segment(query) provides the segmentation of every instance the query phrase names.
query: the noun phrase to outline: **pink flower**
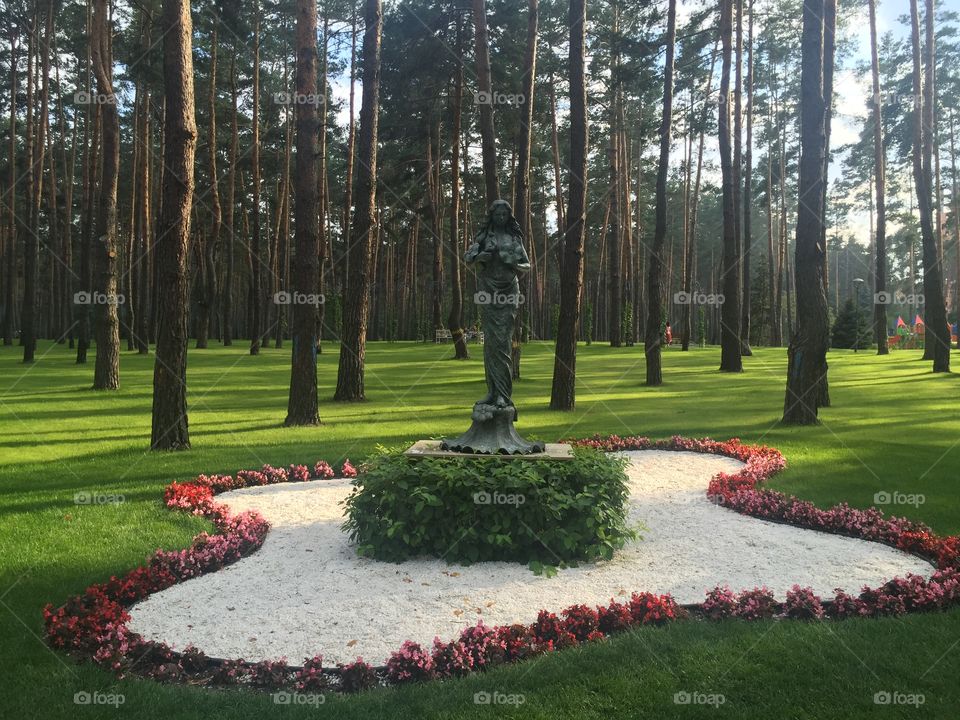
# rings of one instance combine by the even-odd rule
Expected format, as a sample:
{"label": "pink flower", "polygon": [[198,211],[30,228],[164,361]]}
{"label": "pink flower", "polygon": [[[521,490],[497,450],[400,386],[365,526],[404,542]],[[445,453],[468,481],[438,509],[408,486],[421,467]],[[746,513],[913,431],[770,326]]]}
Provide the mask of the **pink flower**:
{"label": "pink flower", "polygon": [[735,616],[748,620],[754,620],[774,617],[777,609],[777,604],[771,591],[765,587],[742,591],[737,597],[737,605],[735,609]]}
{"label": "pink flower", "polygon": [[726,585],[722,586],[718,586],[707,592],[706,598],[701,605],[701,609],[708,618],[716,620],[724,618],[731,617],[735,614],[737,604],[733,591]]}
{"label": "pink flower", "polygon": [[340,672],[340,687],[343,692],[349,693],[353,693],[374,687],[377,683],[377,677],[373,668],[360,657],[358,657],[355,662],[339,666]]}
{"label": "pink flower", "polygon": [[813,592],[812,588],[806,587],[802,588],[795,583],[787,593],[784,605],[784,616],[796,619],[813,619],[818,620],[824,618],[824,610],[820,598]]}
{"label": "pink flower", "polygon": [[325,479],[329,479],[335,477],[335,472],[331,466],[326,462],[320,459],[314,466],[313,475],[318,478]]}
{"label": "pink flower", "polygon": [[290,465],[287,471],[287,476],[290,481],[305,482],[310,479],[310,472],[306,465]]}
{"label": "pink flower", "polygon": [[409,640],[404,642],[400,649],[392,654],[387,663],[386,668],[387,677],[393,682],[400,683],[425,681],[431,679],[435,674],[432,656],[417,643]]}

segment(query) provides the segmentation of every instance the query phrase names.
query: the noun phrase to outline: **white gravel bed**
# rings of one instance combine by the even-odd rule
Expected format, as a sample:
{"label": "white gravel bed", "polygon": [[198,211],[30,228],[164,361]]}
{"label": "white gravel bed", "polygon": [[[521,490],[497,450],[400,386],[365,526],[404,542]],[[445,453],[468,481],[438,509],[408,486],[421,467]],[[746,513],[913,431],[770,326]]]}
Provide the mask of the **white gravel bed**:
{"label": "white gravel bed", "polygon": [[261,549],[233,565],[154,594],[131,609],[130,628],[148,638],[167,642],[179,650],[191,643],[213,657],[253,660],[287,658],[292,665],[320,653],[328,664],[353,661],[358,655],[378,666],[408,638],[429,646],[436,635],[447,641],[480,618],[488,625],[535,621],[538,609],[558,611],[574,603],[599,604],[638,591],[669,592],[681,603],[701,602],[707,589],[726,582],[736,591],[766,584],[780,600],[795,582],[828,597],[837,586],[851,592],[909,572],[928,575],[933,567],[918,558],[883,545],[759,520],[710,503],[704,495],[709,479],[718,472],[738,470],[741,462],[716,455],[653,450],[629,452],[630,519],[647,525],[643,540],[628,545],[611,561],[562,570],[553,578],[537,577],[524,565],[495,562],[460,567],[432,558],[396,564],[358,558],[340,527],[343,517],[341,502],[351,490],[349,480],[318,481],[242,489],[217,496],[234,510],[257,509],[273,525]]}

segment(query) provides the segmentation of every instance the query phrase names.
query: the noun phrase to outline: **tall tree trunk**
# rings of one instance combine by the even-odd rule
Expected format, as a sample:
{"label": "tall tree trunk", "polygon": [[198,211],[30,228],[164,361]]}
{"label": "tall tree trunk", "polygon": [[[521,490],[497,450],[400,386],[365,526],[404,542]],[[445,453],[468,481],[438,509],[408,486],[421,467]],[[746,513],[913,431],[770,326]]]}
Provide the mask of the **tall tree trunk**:
{"label": "tall tree trunk", "polygon": [[364,364],[369,304],[371,243],[376,230],[377,141],[378,131],[381,39],[383,18],[381,0],[364,0],[364,33],[362,51],[362,73],[363,83],[358,144],[357,202],[348,243],[350,258],[350,273],[347,279],[346,300],[343,306],[341,345],[335,401],[353,401],[365,399],[364,388]]}
{"label": "tall tree trunk", "polygon": [[[317,166],[319,122],[317,104],[313,102],[296,102],[296,157],[294,197],[296,258],[296,276],[294,280],[294,291],[305,296],[317,293],[319,278],[319,228]],[[314,425],[319,423],[316,356],[316,305],[308,302],[299,302],[293,305],[291,378],[286,425]],[[317,0],[298,0],[296,8],[296,94],[305,99],[317,87]]]}
{"label": "tall tree trunk", "polygon": [[[822,61],[823,67],[824,135],[824,143],[822,177],[822,221],[820,225],[821,238],[820,243],[823,249],[822,270],[824,291],[829,297],[829,256],[826,238],[828,178],[829,170],[833,91],[834,59],[836,43],[835,36],[837,0],[825,0],[824,4]],[[825,369],[820,378],[817,394],[817,407],[830,407],[830,401],[828,377]]]}
{"label": "tall tree trunk", "polygon": [[210,187],[210,211],[211,220],[210,233],[202,247],[202,276],[200,282],[201,290],[199,294],[196,348],[207,348],[211,321],[217,301],[217,261],[219,250],[222,217],[218,186],[219,177],[217,172],[216,153],[217,148],[216,133],[216,89],[218,37],[218,19],[215,13],[212,22],[208,100],[208,167]]}
{"label": "tall tree trunk", "polygon": [[741,355],[752,356],[750,345],[751,315],[751,270],[752,230],[752,181],[753,167],[752,156],[753,134],[754,50],[754,23],[753,0],[749,0],[749,15],[747,49],[749,53],[747,64],[746,83],[746,147],[744,155],[744,166],[742,188],[742,262],[743,282],[741,320]]}
{"label": "tall tree trunk", "polygon": [[[319,214],[318,237],[317,292],[323,297],[327,291],[326,269],[333,269],[331,239],[328,229],[328,216],[329,196],[327,184],[327,131],[328,109],[327,104],[329,65],[329,44],[330,34],[328,2],[325,0],[323,14],[322,72],[319,87],[321,101],[318,120],[320,124],[319,135],[319,170],[317,178],[318,190],[318,208]],[[315,342],[318,354],[322,351],[323,330],[326,316],[326,299],[317,306],[315,317],[317,325]],[[286,165],[289,169],[289,152]],[[289,223],[289,212],[286,219]]]}
{"label": "tall tree trunk", "polygon": [[950,349],[943,292],[942,264],[932,218],[932,154],[934,117],[935,79],[934,25],[932,0],[926,0],[924,73],[921,81],[921,57],[918,0],[911,0],[911,16],[914,96],[921,101],[915,105],[913,135],[913,171],[921,229],[923,252],[923,281],[927,315],[925,332],[926,346],[933,348],[933,372],[950,372]]}
{"label": "tall tree trunk", "polygon": [[151,251],[150,235],[152,226],[151,217],[151,173],[150,175],[152,149],[150,111],[150,94],[145,82],[144,94],[144,103],[139,134],[141,151],[137,171],[137,219],[135,225],[137,256],[136,279],[137,291],[135,297],[137,306],[136,313],[136,330],[135,335],[138,354],[147,354],[149,350],[149,322],[148,317],[150,312],[149,271],[149,259]]}
{"label": "tall tree trunk", "polygon": [[571,411],[575,406],[576,355],[581,299],[583,287],[588,132],[586,108],[585,53],[586,0],[570,0],[568,17],[569,27],[570,139],[569,192],[560,280],[560,307],[551,395],[550,409]]}
{"label": "tall tree trunk", "polygon": [[681,330],[681,351],[688,351],[692,333],[692,318],[694,307],[692,300],[693,286],[693,268],[696,255],[696,226],[701,182],[706,129],[712,84],[718,40],[711,55],[711,64],[706,87],[700,121],[696,174],[694,183],[690,216],[687,220],[687,246],[686,253],[688,258],[685,268],[684,289],[688,295],[689,302],[683,307]]}
{"label": "tall tree trunk", "polygon": [[[69,156],[66,147],[66,123],[64,102],[60,101],[58,109],[58,117],[61,139],[62,154],[61,159],[64,179],[63,192],[64,201],[63,250],[62,284],[57,302],[60,306],[67,328],[65,332],[69,340],[69,348],[73,349],[75,345],[74,339],[76,322],[73,315],[74,270],[72,236],[74,179],[74,175],[78,138],[78,124],[76,114],[72,120],[71,138]],[[53,53],[56,60],[56,83],[60,86],[60,68],[59,53]]]}
{"label": "tall tree trunk", "polygon": [[872,85],[873,98],[872,107],[872,119],[874,126],[874,171],[876,212],[874,309],[875,340],[877,344],[877,355],[888,355],[886,300],[887,284],[886,237],[885,180],[885,156],[883,142],[882,110],[876,20],[876,0],[868,0],[870,28]]}
{"label": "tall tree trunk", "polygon": [[620,99],[619,36],[619,17],[620,13],[619,0],[613,3],[613,23],[611,31],[612,40],[610,74],[609,127],[610,140],[609,147],[609,180],[611,189],[608,209],[610,221],[609,232],[609,249],[607,255],[607,333],[611,347],[620,347],[622,343],[621,331],[622,323],[623,301],[621,274],[621,219],[620,204],[621,196],[618,186],[620,179],[619,156],[619,103]]}
{"label": "tall tree trunk", "polygon": [[[34,15],[29,46],[28,61],[26,145],[27,169],[26,178],[27,226],[24,243],[24,287],[21,311],[21,344],[23,348],[23,362],[29,363],[34,361],[38,331],[37,327],[39,278],[39,208],[42,192],[43,160],[45,153],[44,135],[45,131],[47,72],[40,73],[38,67],[41,62],[37,48],[37,34],[38,17]],[[36,113],[34,109],[34,93],[37,81],[36,76],[43,76],[41,99],[42,108]],[[39,51],[44,58],[42,62],[46,68],[49,52],[49,31],[48,27],[43,49]]]}
{"label": "tall tree trunk", "polygon": [[[443,242],[440,224],[439,199],[439,185],[436,170],[440,162],[440,144],[439,121],[434,119],[431,112],[428,116],[425,136],[427,143],[426,154],[427,180],[427,210],[430,220],[430,228],[432,256],[431,261],[431,329],[434,333],[443,328],[442,308],[444,295],[443,286]],[[436,153],[433,151],[436,143]]]}
{"label": "tall tree trunk", "polygon": [[[63,263],[63,249],[57,199],[57,157],[52,130],[48,125],[46,140],[46,152],[48,167],[47,199],[48,237],[46,243],[48,251],[47,278],[45,290],[46,298],[46,319],[47,337],[59,343],[64,341],[64,329],[61,308],[61,295],[59,291],[59,280]],[[60,149],[65,153],[66,139],[61,131]],[[56,56],[55,46],[52,53]]]}
{"label": "tall tree trunk", "polygon": [[253,63],[251,161],[252,202],[251,213],[252,237],[250,247],[251,278],[250,301],[250,355],[259,355],[262,340],[263,330],[262,316],[263,312],[262,267],[263,263],[261,243],[260,198],[259,114],[260,74],[260,15],[259,0],[254,0],[254,34]]}
{"label": "tall tree trunk", "polygon": [[[515,178],[515,194],[514,213],[520,224],[528,248],[532,243],[532,222],[529,204],[530,196],[529,178],[531,143],[538,35],[539,8],[538,0],[528,0],[526,48],[524,63],[522,90],[523,104],[521,108],[517,147],[517,166]],[[523,301],[517,313],[512,344],[512,374],[514,379],[521,378],[521,357],[525,331],[524,324],[529,329],[531,314],[529,273],[521,276],[519,282],[520,291]]]}
{"label": "tall tree trunk", "polygon": [[134,255],[136,251],[136,226],[138,214],[138,190],[136,180],[143,152],[142,143],[137,135],[141,126],[141,116],[147,112],[144,102],[145,83],[139,77],[135,84],[134,110],[131,125],[132,137],[132,157],[129,190],[129,201],[128,214],[123,241],[123,251],[121,257],[121,280],[119,288],[125,299],[123,306],[126,315],[120,319],[120,325],[126,338],[128,351],[134,350],[136,346],[135,330],[136,326],[136,306],[139,290],[134,287]]}
{"label": "tall tree trunk", "polygon": [[[99,105],[89,102],[86,111],[84,130],[84,141],[85,151],[82,175],[82,205],[79,272],[79,288],[89,296],[93,287],[91,265],[93,221],[93,208],[97,181],[96,158],[98,154],[99,134],[101,116]],[[90,306],[75,303],[75,310],[78,314],[78,335],[76,364],[86,364],[90,340]],[[92,98],[92,55],[91,42],[86,45],[87,54],[85,70],[87,99]],[[93,34],[92,5],[88,3],[86,23],[88,37]]]}
{"label": "tall tree trunk", "polygon": [[[733,17],[735,23],[734,28],[733,73],[734,71],[732,176],[733,188],[733,225],[736,242],[737,271],[738,287],[735,299],[737,316],[742,318],[744,271],[744,263],[745,241],[742,223],[742,187],[743,171],[742,128],[743,62],[743,0],[734,0]],[[742,366],[743,345],[747,342],[743,339],[741,319],[736,322],[738,342],[740,346],[739,352]],[[731,301],[730,297],[726,296],[725,301],[728,305]]]}
{"label": "tall tree trunk", "polygon": [[[154,211],[153,234],[154,243],[151,248],[150,260],[151,294],[151,309],[149,333],[149,338],[156,343],[159,312],[160,292],[159,282],[160,268],[157,258],[159,253],[156,243],[160,236],[158,230],[163,210],[164,196],[162,190],[167,171],[164,160],[165,154],[166,127],[160,122],[160,136],[157,171],[155,175],[154,189],[153,193],[157,200],[157,206]],[[166,96],[161,104],[161,115],[166,116]]]}
{"label": "tall tree trunk", "polygon": [[[290,278],[287,272],[287,259],[289,255],[291,148],[294,141],[290,104],[283,107],[283,121],[285,128],[283,154],[282,177],[278,182],[273,250],[271,256],[271,291],[269,296],[273,314],[272,331],[275,349],[282,348],[284,335],[289,325],[289,306],[276,302],[277,292],[286,291],[290,286]],[[319,283],[320,279],[318,256],[317,281],[314,286],[314,294],[320,295]],[[290,84],[287,69],[284,70],[284,86],[289,88]],[[318,333],[321,325],[317,322],[315,310],[314,315]],[[322,209],[317,216],[322,226]],[[322,190],[322,183],[318,189],[318,198]],[[318,207],[322,208],[322,201],[318,201]]]}
{"label": "tall tree trunk", "polygon": [[777,99],[777,110],[779,133],[779,199],[780,209],[779,214],[777,288],[777,304],[776,313],[779,335],[782,344],[783,340],[782,324],[784,315],[784,294],[786,293],[787,339],[792,337],[793,333],[789,275],[786,269],[788,262],[787,247],[788,243],[787,232],[787,214],[788,216],[786,185],[786,122],[785,113],[779,113],[779,99]]}
{"label": "tall tree trunk", "polygon": [[221,302],[223,346],[232,346],[233,338],[233,304],[235,268],[235,217],[238,144],[238,93],[236,77],[236,53],[232,53],[230,74],[232,114],[231,125],[231,140],[227,181],[227,202],[224,223],[224,228],[227,242],[223,289]]}
{"label": "tall tree trunk", "polygon": [[[829,171],[830,151],[830,133],[832,118],[833,79],[835,46],[836,0],[825,0],[824,5],[824,47],[823,90],[825,105],[825,132],[826,142],[824,156],[824,175]],[[822,227],[822,244],[824,248],[824,286],[828,299],[830,294],[829,252],[827,248],[826,228],[828,183],[824,182],[823,187],[824,198],[823,202],[825,222]],[[837,311],[839,311],[839,299],[837,301]],[[837,291],[839,297],[839,287]]]}
{"label": "tall tree trunk", "polygon": [[634,271],[634,238],[632,230],[632,216],[630,186],[632,159],[632,145],[629,141],[626,129],[624,104],[622,101],[619,105],[620,115],[620,144],[621,159],[619,165],[621,171],[619,189],[621,194],[622,254],[621,268],[624,274],[622,295],[625,307],[629,306],[629,314],[624,317],[622,333],[624,344],[628,347],[633,347],[635,343],[634,322],[638,309],[632,298],[637,281]]}
{"label": "tall tree trunk", "polygon": [[112,86],[112,44],[109,32],[107,0],[97,0],[94,4],[94,32],[91,38],[93,68],[97,82],[98,96],[104,101],[100,104],[102,119],[102,165],[94,259],[97,296],[95,306],[96,358],[93,389],[117,389],[119,385],[119,326],[117,302],[117,260],[116,241],[117,197],[119,166],[119,123],[116,101]]}
{"label": "tall tree trunk", "polygon": [[803,7],[803,30],[801,42],[801,148],[794,275],[797,300],[797,325],[788,349],[788,368],[783,423],[795,425],[814,424],[818,422],[818,396],[827,372],[826,353],[829,343],[829,327],[823,269],[825,251],[821,226],[824,222],[824,197],[822,185],[826,180],[823,173],[826,144],[824,81],[824,0],[807,0]]}
{"label": "tall tree trunk", "polygon": [[737,215],[739,208],[736,203],[736,174],[731,151],[730,110],[730,82],[733,0],[721,0],[720,31],[722,54],[718,129],[722,183],[723,245],[722,272],[722,284],[724,299],[721,309],[721,357],[720,370],[726,372],[742,372],[740,333],[740,307],[739,296],[741,292],[739,246],[737,231]]}
{"label": "tall tree trunk", "polygon": [[485,0],[472,0],[473,13],[475,29],[475,51],[478,93],[479,119],[481,138],[482,160],[486,194],[486,203],[488,207],[499,198],[499,183],[498,178],[493,110],[494,96],[492,90]]}
{"label": "tall tree trunk", "polygon": [[455,359],[468,359],[469,355],[463,324],[463,291],[461,277],[460,211],[460,149],[464,78],[463,63],[463,54],[462,21],[458,15],[456,35],[456,51],[458,60],[456,64],[452,103],[451,156],[450,162],[451,180],[449,255],[449,270],[451,282],[451,304],[447,322],[454,343]]}
{"label": "tall tree trunk", "polygon": [[[960,324],[960,198],[958,182],[955,142],[955,127],[954,110],[951,109],[950,118],[950,146],[951,166],[952,196],[954,219],[953,225],[956,268],[956,281],[954,295],[954,314]],[[960,333],[958,333],[958,348],[960,348]]]}
{"label": "tall tree trunk", "polygon": [[342,215],[342,236],[344,240],[344,251],[342,255],[343,270],[340,274],[342,287],[345,298],[346,278],[349,272],[349,247],[350,225],[352,209],[356,130],[355,109],[356,54],[357,22],[357,0],[350,0],[352,12],[351,35],[350,85],[349,94],[349,120],[345,179],[344,188],[344,205]]}
{"label": "tall tree trunk", "polygon": [[[768,271],[768,300],[770,308],[770,347],[780,347],[782,340],[780,333],[780,319],[778,313],[778,254],[774,244],[774,235],[773,231],[774,217],[773,183],[772,174],[772,160],[773,146],[771,142],[767,149],[767,181],[766,185],[767,203],[767,249]],[[771,119],[770,128],[771,134],[773,124]]]}
{"label": "tall tree trunk", "polygon": [[9,129],[10,141],[8,161],[9,165],[9,175],[6,204],[9,212],[5,274],[3,334],[3,344],[10,347],[13,343],[13,335],[15,292],[15,285],[17,274],[17,226],[16,203],[17,165],[16,161],[17,89],[18,68],[17,61],[17,37],[15,26],[11,23],[10,39],[11,53],[10,98],[10,112]]}
{"label": "tall tree trunk", "polygon": [[165,118],[164,166],[162,210],[157,230],[159,282],[159,305],[154,383],[151,448],[157,450],[177,450],[190,448],[186,399],[188,273],[187,267],[194,182],[194,165],[197,137],[194,104],[194,86],[191,42],[192,26],[189,0],[163,0]]}
{"label": "tall tree trunk", "polygon": [[667,19],[666,50],[664,72],[663,104],[660,131],[660,147],[655,194],[655,228],[648,269],[647,316],[645,339],[646,381],[647,386],[658,386],[662,384],[662,364],[661,353],[664,293],[663,286],[664,247],[667,228],[667,177],[669,169],[673,97],[674,54],[676,33],[676,0],[669,0]]}

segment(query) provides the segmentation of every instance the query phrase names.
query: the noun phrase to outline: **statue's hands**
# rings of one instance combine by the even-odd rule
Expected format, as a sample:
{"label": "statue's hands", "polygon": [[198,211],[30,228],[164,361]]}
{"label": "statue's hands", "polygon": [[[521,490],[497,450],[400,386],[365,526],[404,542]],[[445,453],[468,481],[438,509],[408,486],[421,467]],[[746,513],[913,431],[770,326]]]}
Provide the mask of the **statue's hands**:
{"label": "statue's hands", "polygon": [[476,262],[482,263],[486,263],[490,262],[492,258],[492,253],[485,251],[477,254],[475,257]]}
{"label": "statue's hands", "polygon": [[517,265],[521,260],[523,256],[518,241],[512,238],[504,246],[500,248],[500,252],[501,258],[505,264],[512,266]]}

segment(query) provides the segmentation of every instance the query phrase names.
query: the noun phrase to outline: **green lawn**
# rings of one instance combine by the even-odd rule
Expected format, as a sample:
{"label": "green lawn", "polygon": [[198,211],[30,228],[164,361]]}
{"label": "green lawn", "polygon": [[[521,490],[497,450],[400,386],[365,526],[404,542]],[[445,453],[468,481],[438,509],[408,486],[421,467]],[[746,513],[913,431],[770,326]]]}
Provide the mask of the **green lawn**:
{"label": "green lawn", "polygon": [[[256,359],[247,355],[245,345],[189,352],[191,452],[164,455],[148,452],[153,358],[123,353],[119,393],[91,392],[92,366],[78,367],[66,347],[43,343],[34,366],[20,364],[20,348],[0,348],[0,717],[260,718],[264,717],[417,718],[825,717],[954,717],[960,703],[960,611],[895,619],[833,623],[685,623],[635,633],[463,680],[328,699],[320,708],[276,706],[269,695],[170,686],[136,680],[117,682],[109,674],[51,652],[42,641],[41,607],[139,564],[155,547],[185,547],[204,523],[161,507],[163,485],[199,474],[317,460],[360,459],[375,446],[462,432],[469,423],[469,407],[484,392],[479,347],[469,363],[449,362],[450,346],[373,343],[367,350],[366,403],[332,403],[337,361],[335,345],[320,357],[321,427],[284,429],[290,350],[266,350]],[[825,409],[819,428],[778,428],[783,399],[786,351],[762,349],[745,361],[746,372],[735,376],[718,374],[719,350],[666,351],[663,388],[643,388],[642,348],[580,347],[577,409],[567,414],[548,411],[553,346],[533,343],[524,349],[523,376],[515,391],[521,433],[546,440],[600,433],[734,437],[774,445],[785,453],[789,467],[772,485],[826,506],[842,501],[867,507],[879,490],[924,494],[926,503],[894,511],[925,521],[940,533],[960,533],[960,413],[960,376],[933,376],[918,352],[896,352],[881,359],[870,353],[830,353],[832,408]],[[80,707],[72,699],[77,691],[123,693],[122,707]],[[874,705],[875,692],[923,693],[924,707]],[[677,692],[724,695],[720,708],[674,703]],[[521,694],[523,705],[475,705],[476,692]],[[78,491],[123,495],[123,504],[78,505],[73,498]]]}

